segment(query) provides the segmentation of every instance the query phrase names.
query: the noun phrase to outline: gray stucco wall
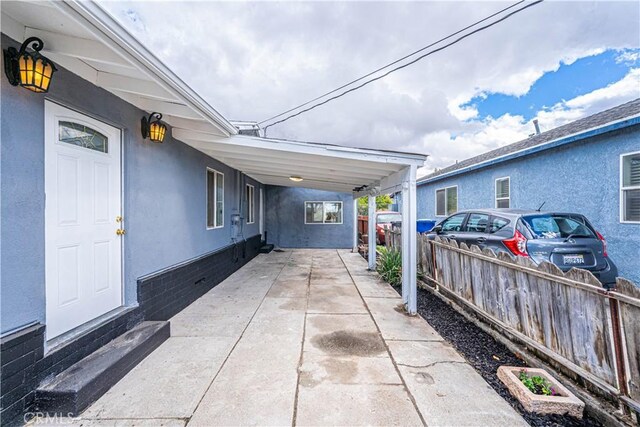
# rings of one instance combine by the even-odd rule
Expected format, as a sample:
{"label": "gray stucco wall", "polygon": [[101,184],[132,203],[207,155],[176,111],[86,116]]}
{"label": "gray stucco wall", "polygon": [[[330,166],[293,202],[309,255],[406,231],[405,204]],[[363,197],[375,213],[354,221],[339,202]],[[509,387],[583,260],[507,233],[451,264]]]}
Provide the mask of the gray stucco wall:
{"label": "gray stucco wall", "polygon": [[418,218],[445,218],[435,216],[435,193],[436,189],[458,184],[458,210],[494,207],[495,178],[510,176],[511,207],[536,209],[545,201],[543,210],[577,212],[585,215],[607,240],[609,255],[618,266],[620,275],[640,285],[640,224],[620,223],[620,154],[640,151],[640,125],[589,139],[464,174],[417,186]]}
{"label": "gray stucco wall", "polygon": [[[354,218],[354,204],[352,195],[348,193],[338,193],[304,188],[273,186],[266,186],[265,221],[265,229],[268,234],[268,242],[284,248],[352,248],[353,242]],[[343,201],[343,224],[305,224],[304,201]]]}
{"label": "gray stucco wall", "polygon": [[[261,184],[243,175],[237,175],[237,171],[170,137],[170,129],[163,144],[153,144],[140,137],[140,119],[146,113],[62,68],[55,75],[49,92],[46,96],[10,86],[5,77],[1,77],[1,161],[0,235],[2,243],[0,259],[1,331],[5,332],[35,321],[45,322],[44,167],[44,101],[50,99],[119,128],[123,133],[124,180],[123,213],[127,233],[124,237],[124,292],[126,305],[137,304],[136,281],[139,277],[212,251],[231,243],[230,214],[238,209],[237,181],[242,180],[241,193],[244,197],[244,182],[255,184],[255,223],[244,227],[244,236],[248,238],[259,233],[259,191]],[[210,230],[206,228],[206,167],[210,167],[225,173],[225,212],[223,228]],[[2,48],[19,45],[3,35]]]}

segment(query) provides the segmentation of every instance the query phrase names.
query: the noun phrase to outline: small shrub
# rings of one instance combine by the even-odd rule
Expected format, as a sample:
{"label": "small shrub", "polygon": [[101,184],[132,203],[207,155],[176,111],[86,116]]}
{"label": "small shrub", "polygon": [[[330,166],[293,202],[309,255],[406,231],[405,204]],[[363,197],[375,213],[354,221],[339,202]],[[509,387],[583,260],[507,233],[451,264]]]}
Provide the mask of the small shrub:
{"label": "small shrub", "polygon": [[537,395],[554,396],[558,394],[555,390],[547,380],[540,376],[529,376],[524,369],[520,371],[519,376],[520,381],[533,393]]}
{"label": "small shrub", "polygon": [[378,259],[377,271],[384,280],[394,286],[400,285],[402,280],[402,257],[400,251],[394,248],[389,249],[385,247],[380,249],[380,255]]}

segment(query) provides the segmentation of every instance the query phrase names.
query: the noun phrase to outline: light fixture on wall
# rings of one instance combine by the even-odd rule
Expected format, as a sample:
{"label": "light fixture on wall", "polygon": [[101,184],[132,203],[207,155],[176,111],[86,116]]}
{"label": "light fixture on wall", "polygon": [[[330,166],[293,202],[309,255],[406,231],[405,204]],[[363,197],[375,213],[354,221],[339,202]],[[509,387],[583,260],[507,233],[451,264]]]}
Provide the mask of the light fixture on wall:
{"label": "light fixture on wall", "polygon": [[141,120],[141,132],[144,139],[149,138],[153,142],[158,143],[162,143],[165,135],[167,127],[161,122],[162,114],[154,112],[148,117],[143,117]]}
{"label": "light fixture on wall", "polygon": [[299,176],[290,176],[289,178],[290,180],[295,182],[299,182],[303,181],[303,178]]}
{"label": "light fixture on wall", "polygon": [[[11,85],[16,86],[21,86],[34,92],[40,93],[44,93],[48,92],[53,73],[58,70],[51,61],[40,53],[44,45],[43,41],[36,37],[28,37],[21,46],[19,51],[13,47],[3,50],[5,66],[5,73]],[[27,49],[31,43],[33,52],[28,52]]]}

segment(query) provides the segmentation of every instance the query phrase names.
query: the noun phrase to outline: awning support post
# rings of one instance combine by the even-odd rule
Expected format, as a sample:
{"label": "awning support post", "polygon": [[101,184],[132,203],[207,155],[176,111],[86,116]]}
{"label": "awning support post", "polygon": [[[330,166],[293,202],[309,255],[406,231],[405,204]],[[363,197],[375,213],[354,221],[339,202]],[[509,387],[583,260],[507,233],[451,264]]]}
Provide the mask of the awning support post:
{"label": "awning support post", "polygon": [[354,197],[353,204],[353,226],[354,224],[353,231],[353,244],[352,246],[353,252],[358,252],[358,247],[359,243],[358,238],[359,224],[358,217],[359,219],[358,212],[358,198]]}
{"label": "awning support post", "polygon": [[369,193],[368,198],[368,266],[369,270],[376,270],[376,222],[375,218],[376,202],[376,196]]}
{"label": "awning support post", "polygon": [[402,293],[403,299],[407,312],[412,315],[417,314],[417,235],[417,226],[416,173],[417,167],[412,165],[406,169],[406,176],[402,184]]}

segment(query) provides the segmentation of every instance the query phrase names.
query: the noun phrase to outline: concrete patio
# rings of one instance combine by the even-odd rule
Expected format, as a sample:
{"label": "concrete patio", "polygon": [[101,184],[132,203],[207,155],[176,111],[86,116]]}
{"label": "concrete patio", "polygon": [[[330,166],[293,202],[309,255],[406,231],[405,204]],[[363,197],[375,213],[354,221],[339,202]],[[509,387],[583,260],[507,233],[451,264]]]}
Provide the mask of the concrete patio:
{"label": "concrete patio", "polygon": [[366,269],[367,263],[357,254],[342,250],[316,250],[304,249],[260,255],[197,301],[171,319],[171,337],[77,419],[69,422],[85,425],[434,425],[526,425],[525,421],[420,317],[409,317],[395,310],[401,299],[392,288]]}

